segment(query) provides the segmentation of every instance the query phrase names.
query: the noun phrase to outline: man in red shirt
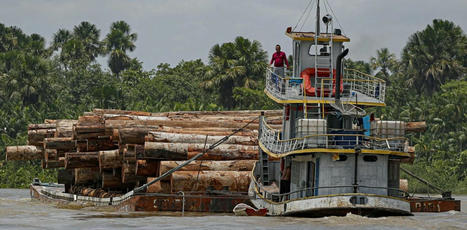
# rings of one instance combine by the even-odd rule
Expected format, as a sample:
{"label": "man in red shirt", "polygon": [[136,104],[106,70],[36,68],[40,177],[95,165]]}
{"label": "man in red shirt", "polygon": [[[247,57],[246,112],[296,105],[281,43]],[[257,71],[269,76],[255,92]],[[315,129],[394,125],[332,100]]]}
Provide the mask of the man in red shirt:
{"label": "man in red shirt", "polygon": [[286,54],[283,52],[281,52],[281,48],[280,45],[276,45],[276,51],[272,56],[272,60],[271,58],[270,64],[273,64],[274,62],[274,73],[282,77],[283,75],[284,77],[284,61],[288,69],[289,67],[289,65]]}

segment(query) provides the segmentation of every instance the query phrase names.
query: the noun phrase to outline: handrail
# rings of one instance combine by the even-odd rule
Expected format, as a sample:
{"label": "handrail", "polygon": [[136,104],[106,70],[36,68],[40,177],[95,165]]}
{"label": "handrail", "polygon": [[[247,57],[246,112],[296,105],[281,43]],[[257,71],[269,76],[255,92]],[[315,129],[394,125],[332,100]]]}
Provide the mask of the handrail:
{"label": "handrail", "polygon": [[406,138],[402,136],[396,137],[390,137],[384,138],[372,136],[368,136],[361,134],[334,134],[330,133],[316,134],[312,134],[301,137],[297,137],[289,139],[283,140],[280,139],[280,131],[273,129],[267,124],[266,120],[263,116],[260,120],[261,124],[261,130],[259,138],[259,142],[269,150],[274,153],[284,153],[307,148],[306,145],[322,145],[326,148],[331,149],[350,148],[354,148],[358,145],[362,149],[389,150],[403,151]]}
{"label": "handrail", "polygon": [[360,71],[355,69],[347,68],[346,67],[345,71],[356,72],[358,73],[374,79],[375,79],[375,81],[385,82],[385,80],[379,78],[366,73]]}
{"label": "handrail", "polygon": [[[305,89],[303,86],[303,78],[292,76],[288,73],[283,76],[275,72],[273,68],[268,68],[265,75],[266,77],[266,90],[276,98],[283,100],[301,100],[305,101],[309,99],[334,100],[333,89],[334,85],[333,83],[335,79],[331,77],[318,77],[319,79],[314,84],[316,95],[311,96],[304,93]],[[341,102],[346,103],[360,103],[364,102],[375,103],[384,103],[386,84],[384,80],[370,75],[354,69],[346,69],[343,73],[343,79],[344,89],[347,93],[341,97]],[[355,93],[363,95],[357,98],[358,95],[354,97]]]}

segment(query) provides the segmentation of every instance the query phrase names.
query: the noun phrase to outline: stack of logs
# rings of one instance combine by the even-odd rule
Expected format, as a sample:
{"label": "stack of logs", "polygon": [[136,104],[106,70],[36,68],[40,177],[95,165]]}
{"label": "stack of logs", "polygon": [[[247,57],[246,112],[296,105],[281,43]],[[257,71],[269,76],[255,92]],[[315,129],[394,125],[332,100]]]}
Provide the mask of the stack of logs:
{"label": "stack of logs", "polygon": [[[67,192],[71,192],[102,197],[109,197],[111,192],[125,192],[145,183],[201,152],[215,142],[259,116],[260,111],[179,112],[155,113],[131,111],[95,109],[91,112],[86,112],[76,120],[47,120],[42,124],[32,124],[28,126],[28,145],[6,147],[6,160],[41,160],[43,169],[60,168],[57,182],[65,184]],[[258,131],[259,120],[257,119],[244,129],[213,150],[163,180],[149,187],[147,192],[175,193],[181,191],[202,191],[211,190],[248,191],[249,175],[258,156]],[[272,127],[280,129],[282,121],[282,110],[264,111]]]}

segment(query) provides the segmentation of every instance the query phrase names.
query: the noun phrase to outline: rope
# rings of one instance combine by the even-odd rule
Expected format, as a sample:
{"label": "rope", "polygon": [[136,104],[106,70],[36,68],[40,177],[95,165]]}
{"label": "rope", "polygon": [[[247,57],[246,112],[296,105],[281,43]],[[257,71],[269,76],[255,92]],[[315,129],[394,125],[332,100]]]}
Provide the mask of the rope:
{"label": "rope", "polygon": [[[342,31],[342,34],[346,35],[344,34],[346,34],[343,27],[340,23],[339,20],[334,12],[332,7],[328,1],[326,0],[324,0],[326,6],[327,3],[332,14],[339,26]],[[331,32],[333,32],[332,30]]]}
{"label": "rope", "polygon": [[199,153],[190,159],[186,161],[178,166],[166,172],[160,176],[149,182],[137,188],[136,188],[128,193],[126,194],[129,194],[141,191],[145,189],[149,186],[172,174],[174,172],[194,161],[199,158],[205,154],[209,151],[215,148],[226,141],[232,136],[241,131],[251,124],[252,123],[259,118],[259,116],[254,119],[250,121],[242,127],[236,130],[230,134],[222,138],[213,144],[206,150],[202,151],[204,152]]}
{"label": "rope", "polygon": [[293,29],[294,30],[295,30],[305,14],[310,6],[314,0],[310,0],[307,5],[305,9],[297,22]]}
{"label": "rope", "polygon": [[[197,171],[197,176],[195,184],[196,184],[196,188],[197,188],[199,180],[199,176],[202,166],[203,161],[201,159],[199,166],[198,173]],[[203,151],[205,151],[208,137],[208,135],[206,135],[204,144]],[[195,189],[194,187],[192,191]]]}
{"label": "rope", "polygon": [[313,6],[315,5],[313,4],[311,8],[310,8],[306,17],[303,22],[301,28],[300,26],[300,31],[302,31],[302,30],[309,18],[311,14]]}

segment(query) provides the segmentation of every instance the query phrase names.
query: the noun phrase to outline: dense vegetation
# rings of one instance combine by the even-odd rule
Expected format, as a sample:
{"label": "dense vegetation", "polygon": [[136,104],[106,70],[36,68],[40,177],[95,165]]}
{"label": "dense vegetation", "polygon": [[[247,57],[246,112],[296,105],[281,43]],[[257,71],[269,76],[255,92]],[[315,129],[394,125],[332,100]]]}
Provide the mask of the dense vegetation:
{"label": "dense vegetation", "polygon": [[[98,27],[88,22],[82,22],[71,30],[61,29],[55,34],[51,43],[47,44],[44,38],[37,34],[26,35],[19,28],[0,25],[0,159],[4,159],[4,150],[7,145],[25,144],[27,123],[40,123],[46,118],[76,118],[79,114],[97,107],[147,111],[251,109],[273,109],[280,108],[263,94],[265,68],[268,56],[259,42],[240,37],[231,42],[214,45],[209,53],[209,62],[205,63],[201,60],[182,61],[175,67],[163,62],[151,70],[143,70],[141,61],[128,55],[135,47],[137,36],[124,21],[112,23],[109,33],[102,38]],[[346,66],[384,78],[388,83],[386,107],[371,109],[384,119],[416,120],[426,120],[429,128],[425,133],[410,134],[410,142],[416,146],[417,159],[414,165],[406,166],[436,184],[458,192],[467,192],[467,123],[466,119],[467,93],[466,67],[467,63],[467,39],[465,33],[451,21],[434,20],[432,24],[411,36],[399,60],[387,49],[377,50],[375,57],[368,62],[347,60]],[[35,175],[44,181],[54,180],[55,171],[41,170],[39,162],[0,162],[0,187],[26,187]],[[95,59],[99,57],[105,57],[108,61],[108,67],[102,66]],[[412,188],[423,188],[411,180]]]}

